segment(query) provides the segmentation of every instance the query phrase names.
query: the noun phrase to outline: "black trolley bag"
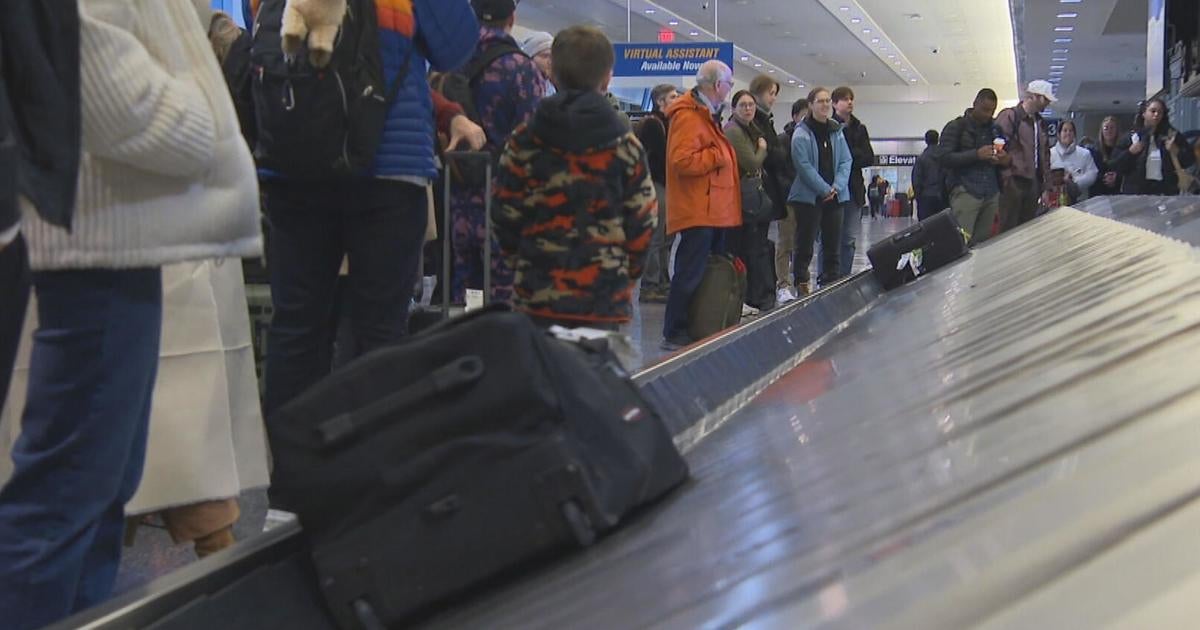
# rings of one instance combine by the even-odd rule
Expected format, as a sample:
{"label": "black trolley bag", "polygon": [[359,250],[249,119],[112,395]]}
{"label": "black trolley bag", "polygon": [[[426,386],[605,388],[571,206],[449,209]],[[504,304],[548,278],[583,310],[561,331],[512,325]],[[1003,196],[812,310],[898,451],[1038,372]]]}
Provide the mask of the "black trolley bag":
{"label": "black trolley bag", "polygon": [[546,553],[591,545],[597,534],[614,527],[627,512],[658,497],[687,479],[687,467],[659,416],[650,408],[606,346],[586,347],[554,339],[521,314],[490,308],[444,322],[399,345],[364,355],[273,414],[269,426],[274,462],[272,502],[297,513],[310,545],[320,589],[335,620],[341,628],[381,628],[409,620],[430,603],[450,603],[472,585]]}
{"label": "black trolley bag", "polygon": [[964,236],[951,210],[946,209],[926,219],[872,245],[868,251],[873,273],[885,289],[893,289],[913,280],[919,276],[944,266],[966,255],[968,250]]}

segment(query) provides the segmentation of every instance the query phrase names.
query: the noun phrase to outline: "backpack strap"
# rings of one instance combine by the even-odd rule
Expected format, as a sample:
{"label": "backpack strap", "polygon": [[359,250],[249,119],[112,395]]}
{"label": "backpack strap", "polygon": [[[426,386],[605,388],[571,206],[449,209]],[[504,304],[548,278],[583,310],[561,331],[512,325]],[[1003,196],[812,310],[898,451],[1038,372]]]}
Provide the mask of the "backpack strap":
{"label": "backpack strap", "polygon": [[467,77],[469,84],[474,85],[486,69],[497,60],[509,54],[514,54],[529,58],[522,50],[510,42],[503,41],[489,48],[478,57],[472,60],[468,65],[464,67],[462,73]]}

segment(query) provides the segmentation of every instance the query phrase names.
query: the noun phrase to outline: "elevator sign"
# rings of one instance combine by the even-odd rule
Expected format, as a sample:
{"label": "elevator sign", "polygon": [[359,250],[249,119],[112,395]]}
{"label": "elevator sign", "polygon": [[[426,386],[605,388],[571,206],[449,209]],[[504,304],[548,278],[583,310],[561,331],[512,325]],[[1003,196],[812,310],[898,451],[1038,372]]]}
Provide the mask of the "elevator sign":
{"label": "elevator sign", "polygon": [[876,154],[876,166],[915,166],[919,156],[915,155],[900,155]]}
{"label": "elevator sign", "polygon": [[695,75],[703,63],[710,60],[719,60],[732,68],[733,64],[734,51],[732,42],[714,42],[710,43],[664,43],[614,44],[616,58],[614,68],[614,77],[677,77]]}

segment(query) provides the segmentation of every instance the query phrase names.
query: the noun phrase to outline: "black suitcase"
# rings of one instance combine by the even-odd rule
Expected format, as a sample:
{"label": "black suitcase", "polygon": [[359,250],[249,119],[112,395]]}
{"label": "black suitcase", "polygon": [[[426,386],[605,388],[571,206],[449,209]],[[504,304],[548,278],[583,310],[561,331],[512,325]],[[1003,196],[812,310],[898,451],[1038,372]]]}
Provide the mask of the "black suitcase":
{"label": "black suitcase", "polygon": [[691,300],[688,311],[688,335],[694,340],[702,340],[740,323],[747,287],[747,276],[745,266],[740,259],[724,254],[711,254],[707,260],[704,275]]}
{"label": "black suitcase", "polygon": [[451,602],[473,585],[533,558],[593,543],[596,535],[615,526],[625,513],[656,498],[687,479],[687,468],[667,429],[605,347],[585,347],[553,339],[522,314],[490,308],[447,321],[399,345],[368,354],[335,373],[270,417],[269,429],[275,461],[271,500],[300,516],[328,608],[341,628],[379,628],[409,620],[429,604]]}
{"label": "black suitcase", "polygon": [[895,288],[913,280],[919,276],[937,269],[966,255],[968,250],[964,235],[950,209],[946,209],[910,227],[872,245],[867,253],[875,276],[886,290]]}

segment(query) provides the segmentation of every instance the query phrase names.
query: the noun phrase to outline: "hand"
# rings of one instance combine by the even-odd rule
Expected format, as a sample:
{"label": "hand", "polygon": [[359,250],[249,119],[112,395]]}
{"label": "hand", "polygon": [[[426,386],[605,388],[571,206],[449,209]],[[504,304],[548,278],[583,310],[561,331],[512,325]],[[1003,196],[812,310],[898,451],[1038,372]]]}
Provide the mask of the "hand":
{"label": "hand", "polygon": [[472,151],[478,151],[483,148],[487,140],[483,129],[470,120],[467,116],[460,114],[453,118],[450,125],[450,136],[448,149],[453,150],[465,140]]}
{"label": "hand", "polygon": [[999,166],[1004,167],[1011,165],[1012,161],[1012,156],[1006,153],[996,156],[994,159],[994,163]]}
{"label": "hand", "polygon": [[765,138],[759,138],[757,145],[759,151],[764,151],[767,147],[767,142]]}
{"label": "hand", "polygon": [[993,161],[997,154],[993,145],[987,145],[989,146],[980,147],[977,151],[977,158],[984,161]]}
{"label": "hand", "polygon": [[1142,140],[1138,142],[1133,144],[1130,148],[1130,153],[1134,155],[1139,155],[1145,150],[1146,146]]}

